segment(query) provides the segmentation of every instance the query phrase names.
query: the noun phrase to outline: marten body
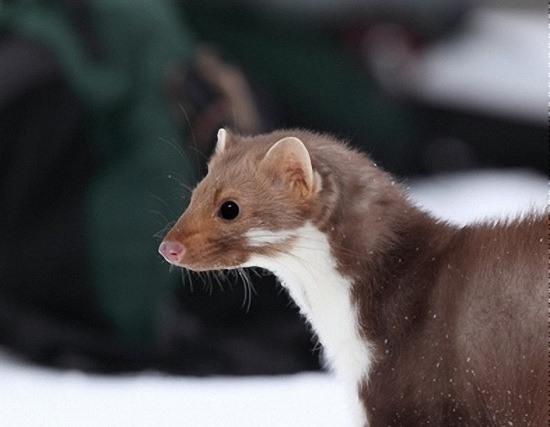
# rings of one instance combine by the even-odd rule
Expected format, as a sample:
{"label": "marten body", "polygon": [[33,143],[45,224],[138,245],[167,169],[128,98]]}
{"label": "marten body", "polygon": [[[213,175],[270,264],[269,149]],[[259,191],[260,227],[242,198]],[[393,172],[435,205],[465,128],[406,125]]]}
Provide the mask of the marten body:
{"label": "marten body", "polygon": [[282,131],[254,137],[240,137],[221,130],[208,174],[193,192],[190,206],[166,236],[159,250],[170,263],[195,270],[214,270],[254,266],[271,270],[286,288],[316,332],[331,367],[348,382],[357,425],[382,426],[502,426],[507,425],[544,426],[548,425],[548,326],[547,227],[546,214],[531,214],[520,220],[458,228],[436,220],[413,205],[400,185],[362,154],[327,136],[301,131]]}

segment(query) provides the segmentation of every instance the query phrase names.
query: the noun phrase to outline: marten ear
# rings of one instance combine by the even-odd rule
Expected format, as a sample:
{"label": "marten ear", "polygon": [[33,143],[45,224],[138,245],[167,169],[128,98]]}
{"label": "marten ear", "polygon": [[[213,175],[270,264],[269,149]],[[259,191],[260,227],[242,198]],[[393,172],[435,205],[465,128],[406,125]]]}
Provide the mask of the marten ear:
{"label": "marten ear", "polygon": [[216,153],[222,153],[225,149],[226,146],[227,132],[224,128],[220,128],[217,134],[217,142],[215,150]]}
{"label": "marten ear", "polygon": [[307,198],[317,192],[319,176],[313,170],[310,156],[307,149],[300,139],[293,137],[287,137],[280,140],[269,149],[262,161],[263,164],[273,171],[295,192],[303,198]]}

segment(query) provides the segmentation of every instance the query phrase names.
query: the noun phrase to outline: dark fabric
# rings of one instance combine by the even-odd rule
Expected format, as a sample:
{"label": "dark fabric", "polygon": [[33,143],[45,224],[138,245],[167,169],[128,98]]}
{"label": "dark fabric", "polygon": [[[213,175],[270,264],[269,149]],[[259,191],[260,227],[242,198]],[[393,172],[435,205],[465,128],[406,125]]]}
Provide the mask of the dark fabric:
{"label": "dark fabric", "polygon": [[96,358],[100,356],[111,360],[118,349],[120,359],[125,355],[117,346],[112,332],[99,313],[90,276],[84,222],[84,206],[82,196],[92,172],[90,140],[85,131],[83,108],[63,79],[55,56],[31,41],[11,36],[0,39],[0,80],[2,87],[0,101],[0,239],[0,343],[16,349],[35,361],[57,365],[97,366]]}
{"label": "dark fabric", "polygon": [[[16,301],[30,301],[34,304],[51,306],[52,315],[67,318],[76,323],[88,323],[90,319],[98,319],[97,313],[89,302],[93,300],[88,271],[84,230],[82,194],[91,174],[90,143],[84,131],[82,107],[61,77],[54,57],[26,41],[10,38],[0,41],[0,61],[3,70],[12,70],[11,77],[2,81],[8,91],[13,88],[11,100],[5,98],[0,105],[0,133],[2,140],[0,147],[0,232],[1,239],[0,286]],[[49,70],[40,77],[41,70]],[[73,285],[78,278],[78,286]],[[24,71],[18,75],[16,70]]]}

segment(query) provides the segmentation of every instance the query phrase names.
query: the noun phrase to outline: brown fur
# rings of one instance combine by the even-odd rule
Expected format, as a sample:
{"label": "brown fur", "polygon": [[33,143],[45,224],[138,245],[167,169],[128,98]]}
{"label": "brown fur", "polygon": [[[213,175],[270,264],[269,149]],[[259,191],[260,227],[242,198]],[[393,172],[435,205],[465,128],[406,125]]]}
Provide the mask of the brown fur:
{"label": "brown fur", "polygon": [[[501,426],[505,425],[548,426],[548,330],[547,223],[545,215],[530,215],[521,220],[495,224],[477,224],[460,229],[434,219],[408,201],[403,188],[365,156],[350,149],[330,137],[302,131],[281,131],[270,134],[244,138],[228,134],[227,149],[211,158],[208,175],[195,190],[189,209],[164,239],[181,242],[187,249],[182,264],[197,270],[227,268],[241,264],[257,251],[284,250],[284,245],[268,249],[248,247],[243,236],[249,228],[266,228],[274,231],[297,228],[309,220],[327,235],[340,272],[353,280],[352,295],[358,305],[363,337],[374,345],[375,360],[368,380],[361,384],[359,392],[371,426]],[[295,191],[286,191],[279,173],[261,162],[272,144],[287,136],[298,137],[308,149],[314,172],[320,176],[320,187],[306,197],[297,196]],[[223,200],[235,200],[240,204],[242,213],[239,221],[227,223],[216,216]]]}

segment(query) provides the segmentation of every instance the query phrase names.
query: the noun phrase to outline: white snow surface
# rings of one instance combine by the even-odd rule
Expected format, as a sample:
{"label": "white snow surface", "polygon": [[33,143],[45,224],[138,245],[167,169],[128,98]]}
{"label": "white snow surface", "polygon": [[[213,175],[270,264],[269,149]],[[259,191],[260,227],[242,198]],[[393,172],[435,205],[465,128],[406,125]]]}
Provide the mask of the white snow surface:
{"label": "white snow surface", "polygon": [[[155,371],[130,375],[93,375],[75,371],[58,371],[34,366],[18,360],[5,351],[0,351],[0,425],[5,426],[133,426],[194,426],[199,427],[266,426],[295,427],[312,426],[350,426],[351,419],[348,413],[344,385],[328,373],[311,373],[274,377],[216,377],[204,379],[168,376]],[[411,181],[410,186],[412,199],[440,217],[459,224],[482,219],[503,218],[523,214],[532,209],[544,210],[548,203],[548,179],[542,175],[527,171],[482,171],[463,174],[441,176]]]}
{"label": "white snow surface", "polygon": [[522,120],[538,125],[546,125],[548,120],[548,15],[542,9],[504,8],[489,8],[475,7],[471,11],[461,32],[429,47],[402,77],[403,89],[418,98],[436,104]]}

